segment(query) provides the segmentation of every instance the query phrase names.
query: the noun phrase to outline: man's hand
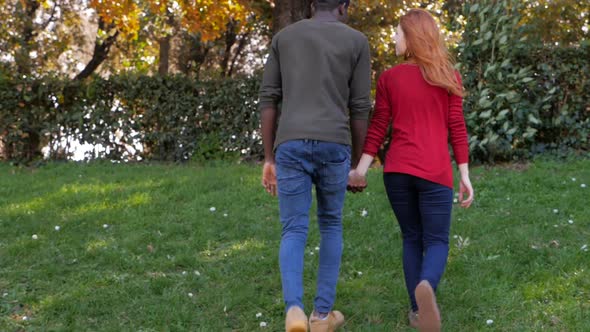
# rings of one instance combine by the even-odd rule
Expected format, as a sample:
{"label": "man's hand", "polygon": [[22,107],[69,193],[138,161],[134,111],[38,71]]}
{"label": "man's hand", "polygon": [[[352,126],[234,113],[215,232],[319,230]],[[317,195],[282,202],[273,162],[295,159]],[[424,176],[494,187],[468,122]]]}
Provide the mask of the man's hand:
{"label": "man's hand", "polygon": [[362,192],[367,186],[366,176],[360,174],[356,169],[354,169],[349,172],[349,179],[348,183],[347,190],[353,192],[351,193],[355,193]]}
{"label": "man's hand", "polygon": [[263,166],[262,179],[262,184],[266,191],[273,196],[277,196],[277,189],[276,170],[275,163],[273,162],[266,161]]}

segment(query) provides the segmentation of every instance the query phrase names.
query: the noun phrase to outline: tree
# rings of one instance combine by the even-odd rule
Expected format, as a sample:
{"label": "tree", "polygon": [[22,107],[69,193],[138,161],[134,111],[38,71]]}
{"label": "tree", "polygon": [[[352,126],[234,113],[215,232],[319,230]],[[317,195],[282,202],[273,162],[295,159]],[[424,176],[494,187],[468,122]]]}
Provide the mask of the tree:
{"label": "tree", "polygon": [[273,23],[272,22],[273,29],[274,34],[287,26],[300,20],[311,17],[311,5],[313,0],[274,0]]}
{"label": "tree", "polygon": [[[2,0],[0,4],[0,43],[2,50],[0,61],[5,62],[9,75],[26,82],[26,88],[17,91],[22,93],[21,99],[17,104],[23,109],[30,110],[35,107],[27,93],[32,91],[36,92],[40,85],[33,80],[49,71],[57,71],[60,67],[59,58],[73,45],[77,45],[80,39],[79,18],[77,12],[77,0]],[[33,112],[17,112],[14,116],[14,120],[20,127],[21,132],[20,143],[24,148],[24,158],[32,159],[40,155],[40,146],[44,138],[41,134]],[[13,157],[13,143],[6,140],[8,132],[0,132],[0,138],[3,142],[0,154],[7,158]]]}
{"label": "tree", "polygon": [[90,7],[96,10],[98,25],[92,57],[85,67],[74,79],[81,80],[86,78],[96,71],[99,66],[106,60],[112,46],[116,43],[117,39],[120,35],[127,40],[131,40],[137,38],[139,27],[139,18],[140,12],[138,7],[133,0],[103,1],[101,0],[90,0]]}
{"label": "tree", "polygon": [[[207,68],[205,75],[211,77],[230,77],[236,73],[241,65],[246,65],[247,53],[257,52],[252,48],[252,41],[257,44],[260,39],[265,39],[270,33],[269,27],[272,19],[272,11],[269,2],[262,0],[244,1],[241,7],[234,8],[232,14],[206,16],[200,24],[209,27],[208,38],[204,38],[203,31],[193,31],[186,27],[181,29],[179,36],[180,41],[176,59],[178,69],[188,75],[193,74],[199,78],[202,68]],[[220,26],[225,19],[224,29],[220,30],[212,27]],[[226,12],[230,12],[231,7],[227,7]],[[217,31],[213,35],[211,31]]]}
{"label": "tree", "polygon": [[579,45],[580,41],[590,37],[590,28],[589,24],[590,16],[590,1],[561,0],[538,0],[532,1],[525,1],[525,6],[521,12],[523,19],[520,24],[526,25],[525,34],[532,39],[536,39],[547,44],[560,45]]}
{"label": "tree", "polygon": [[455,46],[460,38],[460,33],[451,29],[449,26],[450,16],[458,10],[457,5],[451,2],[445,6],[445,1],[440,0],[432,1],[400,1],[378,0],[359,0],[351,2],[350,17],[349,24],[354,28],[364,33],[368,37],[371,48],[372,62],[372,69],[377,75],[403,60],[395,55],[395,45],[393,39],[394,33],[396,28],[399,23],[399,19],[405,12],[411,8],[422,8],[428,10],[435,18],[438,22],[450,46]]}
{"label": "tree", "polygon": [[[227,39],[233,43],[244,24],[250,11],[249,2],[244,0],[236,1],[223,0],[225,1],[204,0],[197,2],[183,1],[179,2],[166,0],[160,1],[149,0],[148,10],[155,19],[152,24],[154,34],[159,36],[158,41],[160,45],[159,60],[159,74],[168,74],[172,38],[180,34],[189,40],[197,38],[199,44],[206,44],[221,38],[225,34]],[[223,63],[226,67],[230,58],[225,57]]]}
{"label": "tree", "polygon": [[77,0],[0,0],[0,48],[2,52],[0,61],[6,63],[9,69],[21,75],[36,76],[51,70],[57,71],[61,68],[59,58],[74,45],[79,45],[82,39],[78,12],[80,8]]}

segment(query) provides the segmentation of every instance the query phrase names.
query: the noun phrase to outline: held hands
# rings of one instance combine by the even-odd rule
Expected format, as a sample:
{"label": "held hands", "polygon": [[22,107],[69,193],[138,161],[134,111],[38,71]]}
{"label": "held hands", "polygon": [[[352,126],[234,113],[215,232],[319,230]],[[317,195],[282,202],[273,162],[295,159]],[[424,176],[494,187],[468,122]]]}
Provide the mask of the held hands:
{"label": "held hands", "polygon": [[349,172],[349,178],[348,183],[347,190],[353,193],[359,193],[363,191],[367,186],[367,183],[366,176],[361,174],[355,169],[354,169]]}
{"label": "held hands", "polygon": [[264,164],[262,174],[262,182],[261,180],[262,185],[269,194],[273,196],[277,196],[277,187],[276,172],[276,168],[275,163],[267,160]]}
{"label": "held hands", "polygon": [[[274,162],[266,161],[263,167],[261,184],[265,188],[266,192],[273,196],[277,195],[276,167]],[[367,181],[365,175],[361,175],[355,168],[349,172],[349,176],[348,181],[347,190],[353,193],[359,193],[363,191],[367,186]]]}

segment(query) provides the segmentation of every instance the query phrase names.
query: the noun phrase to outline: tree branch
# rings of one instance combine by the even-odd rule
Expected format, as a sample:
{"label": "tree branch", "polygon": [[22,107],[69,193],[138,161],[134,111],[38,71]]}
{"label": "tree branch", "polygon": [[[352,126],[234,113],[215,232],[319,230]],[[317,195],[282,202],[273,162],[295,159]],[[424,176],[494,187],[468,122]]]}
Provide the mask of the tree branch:
{"label": "tree branch", "polygon": [[231,62],[230,68],[228,72],[227,76],[230,77],[232,76],[235,68],[236,63],[239,57],[241,57],[241,53],[242,53],[246,45],[251,33],[251,30],[248,31],[242,35],[239,43],[234,56]]}
{"label": "tree branch", "polygon": [[55,21],[55,17],[56,11],[58,5],[58,1],[56,1],[53,6],[51,14],[48,20],[39,27],[41,27],[41,31],[46,29],[50,23]]}
{"label": "tree branch", "polygon": [[[118,29],[114,34],[108,37],[101,43],[97,32],[94,50],[92,58],[86,66],[73,80],[82,80],[90,76],[106,59],[110,51],[111,46],[115,43],[119,34]],[[104,21],[99,17],[99,24],[98,31],[101,30],[106,31],[105,29],[111,30],[114,27],[112,26],[107,27]]]}

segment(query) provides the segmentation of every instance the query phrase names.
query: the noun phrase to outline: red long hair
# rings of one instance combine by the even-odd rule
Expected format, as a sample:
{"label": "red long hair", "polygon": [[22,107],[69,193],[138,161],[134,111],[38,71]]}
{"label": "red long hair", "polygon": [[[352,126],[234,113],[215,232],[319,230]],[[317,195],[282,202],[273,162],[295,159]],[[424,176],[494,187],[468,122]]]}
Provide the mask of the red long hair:
{"label": "red long hair", "polygon": [[407,50],[405,56],[407,60],[414,62],[420,67],[424,78],[429,84],[444,88],[451,93],[462,97],[464,95],[463,88],[460,84],[456,76],[452,60],[439,29],[433,17],[427,11],[420,9],[411,9],[408,13],[402,16],[400,20],[400,26],[404,33]]}

